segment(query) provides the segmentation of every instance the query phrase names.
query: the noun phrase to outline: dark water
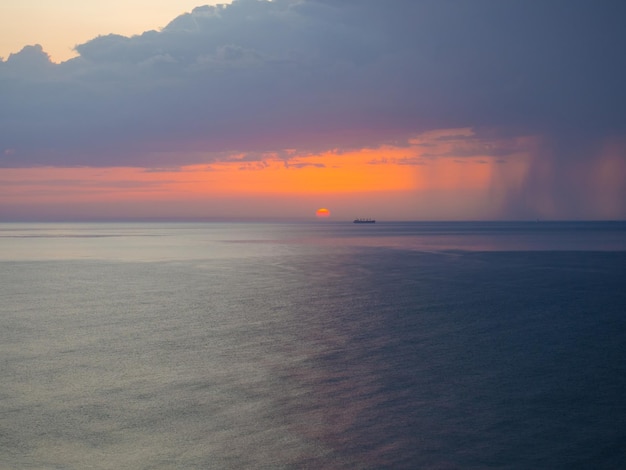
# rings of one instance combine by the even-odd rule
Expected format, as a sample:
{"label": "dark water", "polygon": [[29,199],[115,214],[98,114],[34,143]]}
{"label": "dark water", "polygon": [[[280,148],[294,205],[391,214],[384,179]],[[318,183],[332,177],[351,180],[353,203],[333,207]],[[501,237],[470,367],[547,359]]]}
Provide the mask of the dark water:
{"label": "dark water", "polygon": [[405,468],[620,469],[626,456],[626,224],[378,224],[374,226],[324,223],[312,224],[0,224],[0,469],[38,469]]}

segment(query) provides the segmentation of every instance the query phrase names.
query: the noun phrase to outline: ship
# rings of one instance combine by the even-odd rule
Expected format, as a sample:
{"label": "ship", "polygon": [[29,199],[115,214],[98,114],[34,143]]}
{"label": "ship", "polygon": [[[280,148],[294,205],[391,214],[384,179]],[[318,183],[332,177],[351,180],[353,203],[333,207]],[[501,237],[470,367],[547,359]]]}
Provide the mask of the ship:
{"label": "ship", "polygon": [[372,224],[376,222],[374,219],[362,219],[358,218],[354,220],[353,223],[358,224]]}

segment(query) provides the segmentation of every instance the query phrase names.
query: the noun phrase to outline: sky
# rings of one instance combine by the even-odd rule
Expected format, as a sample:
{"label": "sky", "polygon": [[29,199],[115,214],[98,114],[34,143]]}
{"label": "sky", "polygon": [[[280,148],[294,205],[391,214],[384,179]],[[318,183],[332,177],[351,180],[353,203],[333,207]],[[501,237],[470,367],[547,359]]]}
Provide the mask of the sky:
{"label": "sky", "polygon": [[331,212],[324,220],[351,220],[357,217],[385,220],[626,220],[626,70],[623,2],[610,0],[392,0],[235,0],[227,4],[174,0],[75,1],[23,0],[0,2],[0,220],[219,219],[311,218],[323,207]]}

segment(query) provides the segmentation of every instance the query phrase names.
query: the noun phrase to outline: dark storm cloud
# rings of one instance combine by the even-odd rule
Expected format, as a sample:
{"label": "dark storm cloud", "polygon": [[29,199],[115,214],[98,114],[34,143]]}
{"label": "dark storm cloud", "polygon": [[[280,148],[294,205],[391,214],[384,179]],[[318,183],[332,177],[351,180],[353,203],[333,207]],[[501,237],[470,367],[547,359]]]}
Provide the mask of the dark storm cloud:
{"label": "dark storm cloud", "polygon": [[164,166],[212,160],[227,152],[266,152],[290,148],[320,150],[345,146],[374,146],[386,143],[406,143],[409,136],[432,129],[469,127],[488,129],[498,137],[533,134],[550,136],[554,141],[594,143],[608,136],[623,134],[626,127],[626,93],[622,90],[626,79],[623,51],[626,37],[621,22],[625,8],[618,1],[564,0],[478,0],[468,1],[412,0],[276,1],[236,0],[230,6],[200,7],[173,20],[165,29],[128,38],[116,35],[102,36],[76,47],[79,57],[60,64],[52,64],[40,46],[30,46],[0,63],[0,160],[2,166],[59,165],[114,165]]}

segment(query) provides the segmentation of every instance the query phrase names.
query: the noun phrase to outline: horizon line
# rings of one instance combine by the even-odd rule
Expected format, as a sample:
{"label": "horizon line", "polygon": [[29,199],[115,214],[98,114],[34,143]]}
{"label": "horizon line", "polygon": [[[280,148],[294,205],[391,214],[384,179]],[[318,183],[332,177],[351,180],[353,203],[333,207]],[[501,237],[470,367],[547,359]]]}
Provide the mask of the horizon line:
{"label": "horizon line", "polygon": [[[88,218],[84,217],[52,218],[13,218],[5,220],[0,220],[0,224],[7,223],[300,223],[304,222],[317,223],[353,223],[354,219],[328,217],[324,218],[308,217],[178,217],[116,217]],[[378,223],[533,223],[625,223],[626,219],[539,219],[535,218],[521,219],[386,219],[370,218]]]}

